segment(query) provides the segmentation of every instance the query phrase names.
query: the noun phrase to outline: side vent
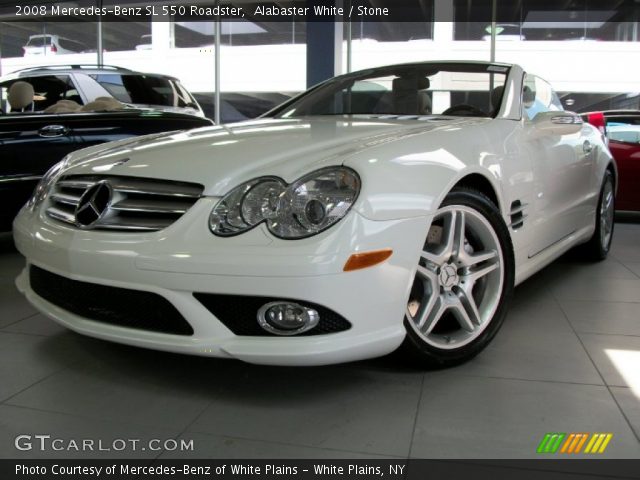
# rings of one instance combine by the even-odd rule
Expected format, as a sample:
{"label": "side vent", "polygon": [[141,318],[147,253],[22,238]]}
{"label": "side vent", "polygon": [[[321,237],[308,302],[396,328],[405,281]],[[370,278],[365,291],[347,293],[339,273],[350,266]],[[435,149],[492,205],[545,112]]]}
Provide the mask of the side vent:
{"label": "side vent", "polygon": [[517,230],[523,226],[524,220],[527,216],[524,212],[525,208],[528,204],[521,203],[520,199],[515,201],[511,203],[510,216],[511,221],[510,226],[513,230]]}

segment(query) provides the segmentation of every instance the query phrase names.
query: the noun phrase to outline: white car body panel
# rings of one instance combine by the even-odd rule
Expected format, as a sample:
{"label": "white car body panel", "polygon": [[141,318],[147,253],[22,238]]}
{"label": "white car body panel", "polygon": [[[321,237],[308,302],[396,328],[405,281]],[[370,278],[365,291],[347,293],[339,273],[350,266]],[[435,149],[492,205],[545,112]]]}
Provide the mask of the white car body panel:
{"label": "white car body panel", "polygon": [[[33,212],[24,207],[14,224],[15,243],[30,264],[75,280],[157,293],[170,301],[196,331],[191,337],[154,333],[95,322],[69,313],[39,297],[30,287],[27,269],[18,277],[17,286],[40,311],[69,328],[91,336],[154,349],[242,359],[249,362],[286,365],[316,365],[356,360],[386,354],[398,347],[406,335],[402,321],[419,254],[433,216],[448,192],[464,178],[482,178],[492,189],[506,226],[511,225],[510,210],[514,200],[524,204],[524,226],[510,230],[515,259],[516,285],[573,246],[589,239],[594,231],[598,195],[605,169],[614,164],[598,130],[588,125],[569,135],[541,134],[521,113],[522,69],[514,65],[506,82],[506,93],[496,118],[425,117],[410,120],[350,117],[269,119],[120,141],[75,152],[67,161],[65,173],[121,175],[200,183],[205,186],[202,198],[182,217],[164,230],[150,233],[87,231],[64,225],[46,216],[42,206]],[[261,176],[277,176],[289,183],[318,168],[337,165],[349,166],[359,174],[362,186],[358,199],[344,219],[320,234],[296,241],[274,238],[263,224],[231,239],[214,236],[208,229],[207,217],[218,200],[239,184]],[[353,325],[348,331],[327,335],[296,337],[242,337],[233,334],[192,296],[192,292],[273,297],[313,302],[335,310]],[[342,271],[351,253],[392,248],[393,254],[385,263],[353,272]],[[595,148],[585,154],[585,141]]]}

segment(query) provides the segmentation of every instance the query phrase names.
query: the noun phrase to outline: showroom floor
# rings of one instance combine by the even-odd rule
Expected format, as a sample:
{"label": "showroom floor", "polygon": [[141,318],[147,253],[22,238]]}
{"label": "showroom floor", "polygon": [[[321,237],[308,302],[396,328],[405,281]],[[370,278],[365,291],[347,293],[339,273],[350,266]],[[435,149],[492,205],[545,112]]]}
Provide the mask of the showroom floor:
{"label": "showroom floor", "polygon": [[79,456],[239,458],[258,457],[308,458],[427,457],[431,458],[536,457],[536,447],[546,432],[611,432],[614,436],[604,456],[640,458],[640,223],[618,223],[611,256],[604,262],[590,265],[566,256],[518,288],[506,323],[490,347],[470,363],[454,369],[429,373],[411,369],[390,358],[322,368],[279,368],[255,366],[232,361],[183,356],[131,348],[87,338],[64,330],[35,312],[17,292],[12,281],[24,264],[7,234],[0,237],[0,457],[45,456],[63,457],[65,452],[17,452],[13,439],[19,434],[46,434],[65,439],[156,439],[179,438],[194,439],[194,452],[139,451],[87,453]]}

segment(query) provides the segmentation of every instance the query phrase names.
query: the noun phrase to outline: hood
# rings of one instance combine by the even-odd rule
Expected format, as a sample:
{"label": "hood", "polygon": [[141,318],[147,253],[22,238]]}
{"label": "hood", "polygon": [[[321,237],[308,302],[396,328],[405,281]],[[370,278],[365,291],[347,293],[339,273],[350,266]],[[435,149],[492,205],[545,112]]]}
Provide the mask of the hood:
{"label": "hood", "polygon": [[90,148],[73,153],[65,170],[67,174],[89,174],[120,175],[164,179],[204,184],[204,195],[220,196],[241,183],[260,176],[277,176],[290,182],[313,170],[327,166],[343,164],[349,156],[381,144],[459,124],[482,121],[483,119],[465,119],[446,117],[434,117],[430,120],[364,119],[350,119],[331,117],[318,117],[311,119],[264,119],[228,125],[139,137]]}

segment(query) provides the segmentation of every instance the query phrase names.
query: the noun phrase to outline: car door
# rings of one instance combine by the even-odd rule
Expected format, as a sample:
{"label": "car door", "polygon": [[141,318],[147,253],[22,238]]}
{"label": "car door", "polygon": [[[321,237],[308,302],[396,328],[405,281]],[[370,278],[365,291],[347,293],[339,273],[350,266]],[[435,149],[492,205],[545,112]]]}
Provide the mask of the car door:
{"label": "car door", "polygon": [[9,224],[21,206],[27,201],[41,176],[52,166],[77,147],[70,128],[62,115],[19,113],[0,115],[0,201],[3,206],[0,221],[3,225],[2,230],[6,230],[7,221]]}
{"label": "car door", "polygon": [[80,148],[87,147],[105,142],[118,140],[130,137],[162,132],[188,129],[213,125],[210,120],[192,115],[187,115],[178,113],[147,110],[121,110],[118,111],[73,114],[69,116],[69,125]]}
{"label": "car door", "polygon": [[616,162],[618,170],[618,189],[616,197],[616,209],[626,211],[640,211],[640,173],[640,116],[607,116],[607,124],[606,128],[610,150]]}
{"label": "car door", "polygon": [[589,210],[591,181],[593,166],[592,154],[593,146],[589,137],[591,127],[581,129],[576,133],[562,135],[551,131],[542,131],[536,127],[536,114],[563,110],[557,96],[548,83],[536,76],[526,74],[523,87],[523,141],[531,157],[534,181],[533,204],[529,210],[535,216],[532,220],[534,234],[529,246],[529,257],[532,257],[565,238],[585,225]]}

